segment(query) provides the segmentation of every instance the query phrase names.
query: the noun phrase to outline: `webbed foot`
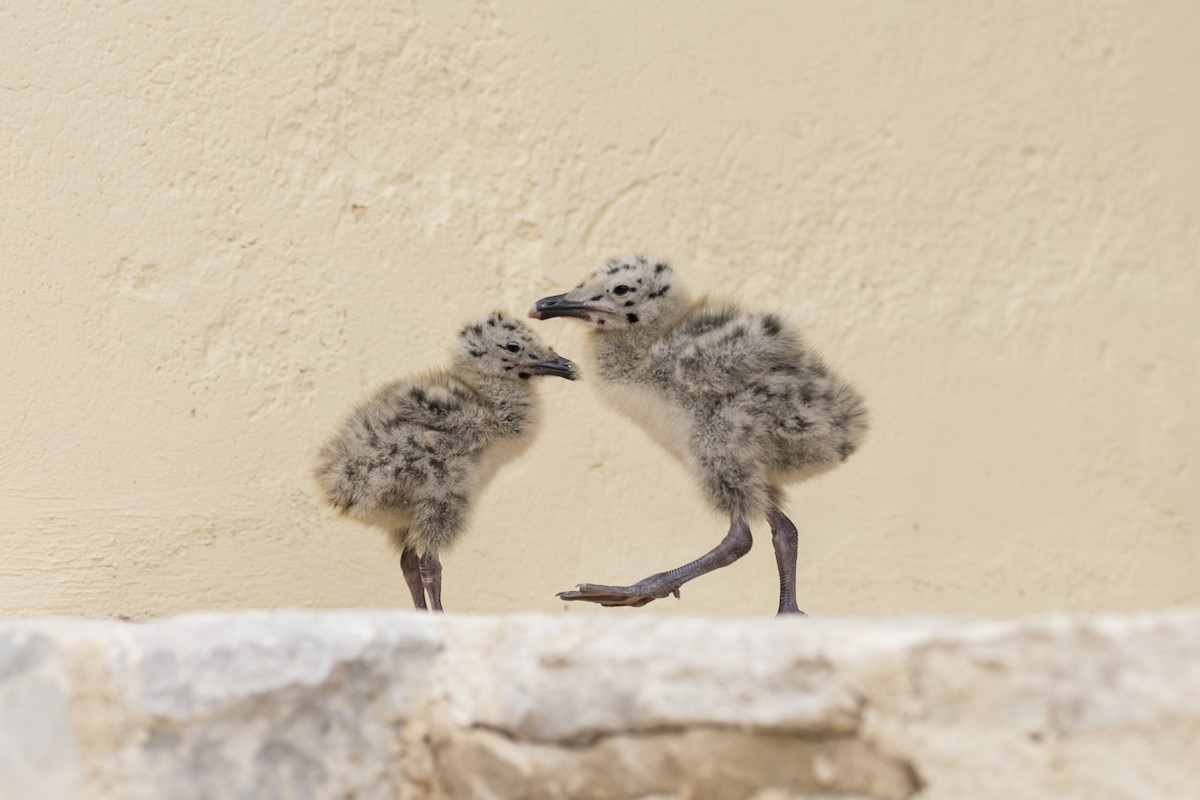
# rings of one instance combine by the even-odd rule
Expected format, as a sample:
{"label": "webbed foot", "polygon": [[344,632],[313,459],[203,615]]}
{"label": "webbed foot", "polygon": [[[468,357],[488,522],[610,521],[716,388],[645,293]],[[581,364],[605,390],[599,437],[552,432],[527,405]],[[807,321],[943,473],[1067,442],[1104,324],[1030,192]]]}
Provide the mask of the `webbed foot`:
{"label": "webbed foot", "polygon": [[556,595],[561,599],[571,601],[584,601],[596,603],[608,607],[626,606],[631,607],[641,607],[656,599],[660,599],[672,595],[678,599],[680,595],[679,588],[664,584],[657,584],[642,581],[631,586],[614,586],[585,583],[579,584],[575,590],[561,592]]}

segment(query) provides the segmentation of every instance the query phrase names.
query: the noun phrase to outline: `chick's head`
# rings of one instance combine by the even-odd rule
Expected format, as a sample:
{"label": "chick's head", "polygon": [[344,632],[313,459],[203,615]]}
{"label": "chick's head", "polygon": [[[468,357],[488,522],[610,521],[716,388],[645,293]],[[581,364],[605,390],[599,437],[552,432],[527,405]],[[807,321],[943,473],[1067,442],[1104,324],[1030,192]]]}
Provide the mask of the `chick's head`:
{"label": "chick's head", "polygon": [[613,330],[632,329],[673,318],[687,303],[682,287],[671,267],[663,262],[636,255],[613,258],[594,271],[584,282],[567,292],[538,300],[530,310],[529,316],[538,319],[569,317],[581,320],[600,329]]}
{"label": "chick's head", "polygon": [[527,380],[536,376],[549,375],[575,380],[578,376],[577,365],[554,352],[526,324],[503,312],[498,311],[476,322],[467,324],[460,332],[457,347],[456,360],[463,369],[485,376]]}

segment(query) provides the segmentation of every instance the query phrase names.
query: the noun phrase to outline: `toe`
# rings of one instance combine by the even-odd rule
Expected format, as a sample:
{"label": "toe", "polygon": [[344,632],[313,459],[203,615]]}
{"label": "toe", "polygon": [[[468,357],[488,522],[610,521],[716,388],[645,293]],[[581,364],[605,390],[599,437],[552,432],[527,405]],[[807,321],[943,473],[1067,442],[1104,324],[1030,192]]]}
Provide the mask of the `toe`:
{"label": "toe", "polygon": [[577,585],[576,591],[582,594],[601,594],[619,596],[625,596],[628,591],[627,587],[603,585],[585,583]]}
{"label": "toe", "polygon": [[585,601],[597,603],[606,607],[641,607],[657,599],[671,595],[679,598],[679,589],[664,591],[652,591],[640,585],[628,586],[618,586],[584,583],[577,585],[576,589],[557,593],[558,598],[568,601]]}

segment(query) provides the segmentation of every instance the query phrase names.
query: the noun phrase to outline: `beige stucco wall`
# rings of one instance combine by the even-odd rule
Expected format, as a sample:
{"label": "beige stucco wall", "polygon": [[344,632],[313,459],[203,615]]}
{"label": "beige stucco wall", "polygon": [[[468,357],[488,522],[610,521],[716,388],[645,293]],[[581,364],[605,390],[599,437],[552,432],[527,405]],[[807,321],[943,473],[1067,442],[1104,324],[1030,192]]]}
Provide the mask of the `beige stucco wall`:
{"label": "beige stucco wall", "polygon": [[[249,607],[408,606],[398,567],[381,537],[322,508],[307,475],[313,451],[343,413],[380,381],[439,361],[459,322],[494,305],[519,311],[615,252],[636,249],[671,258],[695,288],[783,309],[869,398],[876,431],[848,466],[790,493],[801,533],[800,606],[815,613],[920,611],[1013,614],[1040,609],[1133,609],[1199,601],[1200,293],[1199,6],[1175,3],[487,3],[351,4],[313,1],[290,3],[0,4],[0,328],[5,370],[0,410],[0,613],[147,614]],[[623,582],[686,561],[714,544],[725,530],[680,471],[627,422],[599,406],[588,384],[554,383],[541,440],[482,497],[472,530],[445,560],[446,605],[457,611],[559,610],[553,593],[581,580]],[[745,560],[639,612],[768,613],[775,607],[774,563],[766,537]],[[549,322],[538,328],[567,356],[581,355],[580,330]]]}

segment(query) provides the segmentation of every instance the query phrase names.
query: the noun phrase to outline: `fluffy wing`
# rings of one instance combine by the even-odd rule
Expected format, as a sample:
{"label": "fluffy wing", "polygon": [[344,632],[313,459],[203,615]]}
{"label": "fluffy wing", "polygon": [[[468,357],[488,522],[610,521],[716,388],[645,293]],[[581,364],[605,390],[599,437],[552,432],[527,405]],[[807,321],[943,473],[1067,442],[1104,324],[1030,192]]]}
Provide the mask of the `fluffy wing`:
{"label": "fluffy wing", "polygon": [[442,376],[428,376],[423,379],[401,382],[386,387],[380,394],[381,402],[376,408],[379,417],[378,421],[384,428],[405,425],[421,429],[420,438],[422,443],[446,455],[466,454],[482,448],[487,443],[487,429],[484,413],[470,389]]}
{"label": "fluffy wing", "polygon": [[672,339],[673,378],[686,390],[702,394],[728,394],[771,372],[772,368],[794,364],[799,357],[801,346],[798,336],[786,329],[780,319],[774,315],[743,311],[732,307],[707,308],[694,315],[681,326]]}

